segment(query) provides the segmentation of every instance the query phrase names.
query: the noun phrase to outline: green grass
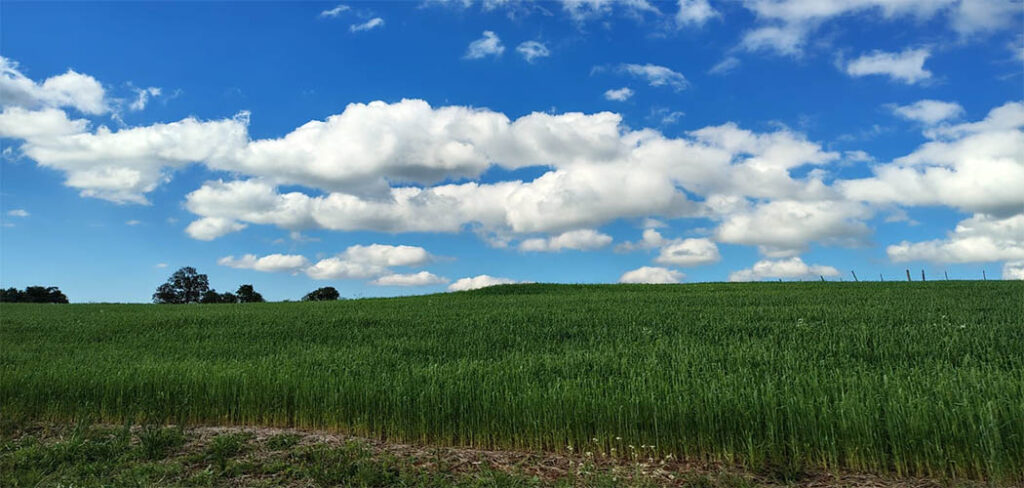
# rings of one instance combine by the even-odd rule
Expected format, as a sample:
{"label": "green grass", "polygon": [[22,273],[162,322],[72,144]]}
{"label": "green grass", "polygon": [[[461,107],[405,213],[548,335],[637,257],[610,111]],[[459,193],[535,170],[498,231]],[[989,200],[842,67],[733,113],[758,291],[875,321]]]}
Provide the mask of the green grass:
{"label": "green grass", "polygon": [[49,421],[89,420],[285,426],[344,431],[371,437],[447,445],[597,453],[628,457],[639,452],[730,463],[789,479],[809,469],[878,472],[897,475],[1024,481],[1024,282],[950,282],[918,283],[797,283],[591,286],[515,285],[454,294],[335,302],[188,306],[3,304],[0,331],[0,412],[6,418]]}
{"label": "green grass", "polygon": [[[674,479],[658,467],[548,458],[543,464],[549,469],[541,473],[526,473],[518,463],[505,461],[502,452],[492,456],[454,450],[429,454],[386,446],[374,446],[359,440],[316,441],[299,433],[285,433],[262,438],[237,429],[212,435],[192,429],[145,427],[136,429],[81,425],[70,429],[60,425],[25,424],[25,429],[0,435],[0,485],[6,488],[33,487],[184,487],[189,486],[246,487],[314,486],[440,488],[590,488],[675,486],[689,488],[754,488],[764,485],[749,476],[727,471],[684,472]],[[166,450],[154,459],[145,439],[155,433],[158,438],[180,438],[184,446]],[[295,443],[284,449],[279,443],[284,436]]]}

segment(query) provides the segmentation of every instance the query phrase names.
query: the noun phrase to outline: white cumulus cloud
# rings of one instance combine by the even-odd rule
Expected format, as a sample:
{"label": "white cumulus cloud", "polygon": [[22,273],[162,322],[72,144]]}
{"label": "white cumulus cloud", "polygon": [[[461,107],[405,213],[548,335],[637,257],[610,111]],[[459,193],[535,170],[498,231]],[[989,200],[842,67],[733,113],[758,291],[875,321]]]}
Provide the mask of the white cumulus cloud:
{"label": "white cumulus cloud", "polygon": [[991,110],[983,121],[931,128],[924,133],[932,139],[907,156],[900,157],[891,162],[872,166],[873,177],[840,181],[836,185],[849,199],[881,204],[895,204],[920,206],[939,205],[954,207],[970,213],[989,213],[1003,215],[1019,212],[1024,206],[1024,160],[1024,103],[1011,102]]}
{"label": "white cumulus cloud", "polygon": [[1009,28],[1014,25],[1014,15],[1019,14],[1020,4],[1013,0],[778,0],[743,0],[742,5],[757,15],[758,26],[746,32],[741,45],[750,50],[767,49],[780,54],[797,56],[801,55],[811,36],[834,20],[843,17],[861,16],[869,21],[907,19],[919,21],[940,17],[945,17],[949,26],[962,37]]}
{"label": "white cumulus cloud", "polygon": [[296,272],[301,270],[309,265],[308,259],[300,255],[273,254],[260,257],[253,254],[247,254],[238,258],[231,256],[227,256],[219,259],[218,264],[224,266],[240,269],[248,269],[267,272]]}
{"label": "white cumulus cloud", "polygon": [[473,277],[468,277],[459,279],[454,282],[448,287],[448,291],[464,291],[477,289],[499,285],[520,283],[517,281],[509,278],[495,277],[483,274]]}
{"label": "white cumulus cloud", "polygon": [[732,272],[729,276],[729,281],[756,281],[775,278],[790,279],[801,279],[839,276],[839,271],[833,267],[822,265],[807,265],[800,257],[792,257],[788,259],[776,260],[760,260],[750,268]]}
{"label": "white cumulus cloud", "polygon": [[619,283],[648,284],[667,284],[678,283],[685,277],[684,273],[674,270],[666,268],[645,266],[637,269],[625,272],[619,279]]}
{"label": "white cumulus cloud", "polygon": [[710,4],[708,0],[678,0],[678,9],[675,18],[677,25],[682,26],[701,26],[709,20],[720,15]]}
{"label": "white cumulus cloud", "polygon": [[186,233],[194,239],[207,241],[212,240],[232,232],[237,232],[247,227],[247,225],[230,219],[215,217],[205,217],[190,223],[186,228]]}
{"label": "white cumulus cloud", "polygon": [[934,125],[941,122],[959,117],[964,113],[963,107],[956,103],[933,100],[921,100],[909,105],[891,107],[894,114],[905,119],[916,121],[926,125]]}
{"label": "white cumulus cloud", "polygon": [[523,251],[542,252],[556,252],[564,249],[581,250],[592,250],[604,247],[612,242],[612,237],[591,229],[581,229],[567,232],[547,238],[534,238],[525,240],[520,243],[519,249]]}
{"label": "white cumulus cloud", "polygon": [[1024,260],[1024,213],[1005,218],[999,218],[983,214],[977,214],[960,222],[946,238],[920,242],[912,242],[904,241],[898,244],[888,246],[886,250],[888,255],[893,262],[922,261],[958,263]]}
{"label": "white cumulus cloud", "polygon": [[688,267],[709,264],[719,261],[721,257],[718,248],[712,240],[705,238],[692,238],[676,240],[662,247],[659,254],[655,259],[655,263],[662,264]]}
{"label": "white cumulus cloud", "polygon": [[17,63],[0,55],[0,99],[4,106],[18,106],[26,108],[69,107],[89,115],[100,115],[110,111],[110,104],[106,97],[106,92],[101,83],[91,76],[78,73],[70,69],[66,73],[48,78],[41,83],[37,83],[27,77],[20,71]]}
{"label": "white cumulus cloud", "polygon": [[380,277],[370,282],[370,284],[380,286],[423,286],[437,284],[444,284],[450,281],[446,278],[438,276],[426,271],[421,271],[417,273],[405,274],[391,274]]}
{"label": "white cumulus cloud", "polygon": [[1024,261],[1017,261],[1013,262],[1009,262],[1005,263],[1002,269],[1002,279],[1007,280],[1024,280]]}
{"label": "white cumulus cloud", "polygon": [[624,87],[617,89],[610,89],[604,92],[604,96],[607,100],[614,101],[625,101],[634,95],[634,91],[628,87]]}
{"label": "white cumulus cloud", "polygon": [[924,68],[924,64],[930,53],[928,49],[920,48],[918,49],[908,49],[898,53],[876,51],[859,57],[848,62],[845,67],[845,72],[854,77],[861,77],[871,75],[885,75],[894,80],[909,84],[914,84],[931,78],[932,73]]}

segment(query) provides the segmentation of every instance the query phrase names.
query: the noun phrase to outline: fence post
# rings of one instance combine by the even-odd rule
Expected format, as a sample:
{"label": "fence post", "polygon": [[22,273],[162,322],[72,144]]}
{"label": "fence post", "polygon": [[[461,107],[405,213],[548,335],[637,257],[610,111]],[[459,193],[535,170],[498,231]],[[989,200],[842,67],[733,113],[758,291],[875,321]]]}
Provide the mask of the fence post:
{"label": "fence post", "polygon": [[823,275],[819,275],[822,282],[823,282],[827,281],[824,279]]}
{"label": "fence post", "polygon": [[984,269],[983,272],[983,280],[986,280],[987,282],[987,277]]}
{"label": "fence post", "polygon": [[884,282],[884,278],[881,272],[879,275],[881,283],[882,282]]}
{"label": "fence post", "polygon": [[908,268],[906,271],[907,280],[908,282],[912,281],[911,278],[910,273]]}
{"label": "fence post", "polygon": [[859,279],[858,279],[856,274],[854,270],[851,270],[851,273],[855,281],[855,282],[859,282]]}
{"label": "fence post", "polygon": [[948,272],[944,270],[944,274],[945,280],[949,280],[948,276]]}
{"label": "fence post", "polygon": [[926,281],[925,276],[925,271],[923,268],[921,271],[922,281]]}

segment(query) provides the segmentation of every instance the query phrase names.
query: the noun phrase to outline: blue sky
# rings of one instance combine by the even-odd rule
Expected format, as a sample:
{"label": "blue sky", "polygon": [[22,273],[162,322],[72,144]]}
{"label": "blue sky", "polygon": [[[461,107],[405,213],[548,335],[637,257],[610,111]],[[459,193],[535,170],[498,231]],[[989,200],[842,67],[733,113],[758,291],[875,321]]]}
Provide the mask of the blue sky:
{"label": "blue sky", "polygon": [[194,265],[222,292],[250,282],[269,299],[294,299],[319,286],[334,286],[346,297],[425,293],[515,281],[585,283],[848,279],[852,269],[863,279],[899,279],[907,268],[955,278],[1024,278],[1024,6],[1016,0],[965,0],[780,0],[648,2],[569,2],[45,3],[2,2],[0,142],[3,146],[1,286],[56,285],[74,301],[148,301],[152,292],[177,266]]}

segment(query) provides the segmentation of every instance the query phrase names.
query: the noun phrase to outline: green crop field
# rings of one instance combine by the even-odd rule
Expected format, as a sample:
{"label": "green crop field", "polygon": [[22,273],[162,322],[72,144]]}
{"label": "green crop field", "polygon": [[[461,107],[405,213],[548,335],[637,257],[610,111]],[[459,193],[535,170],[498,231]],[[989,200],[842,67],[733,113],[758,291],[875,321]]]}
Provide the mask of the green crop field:
{"label": "green crop field", "polygon": [[369,437],[441,445],[544,451],[586,451],[621,457],[639,451],[704,461],[719,461],[756,469],[775,466],[927,477],[987,479],[1005,484],[1024,480],[1024,282],[948,282],[917,283],[775,283],[667,285],[509,285],[462,293],[324,303],[280,303],[229,305],[3,305],[0,333],[0,415],[20,421],[166,422],[187,424],[283,426],[346,432]]}

